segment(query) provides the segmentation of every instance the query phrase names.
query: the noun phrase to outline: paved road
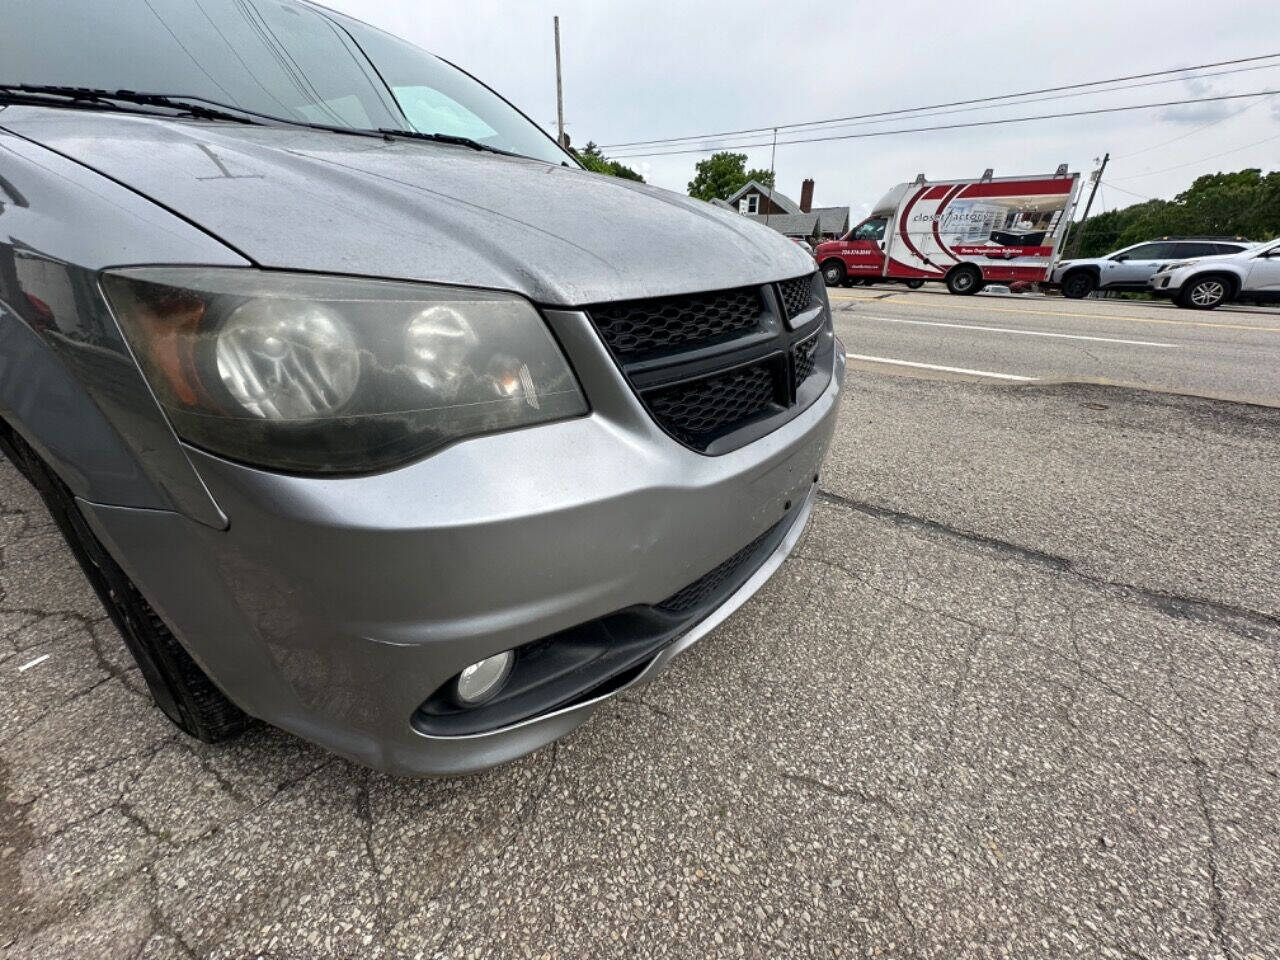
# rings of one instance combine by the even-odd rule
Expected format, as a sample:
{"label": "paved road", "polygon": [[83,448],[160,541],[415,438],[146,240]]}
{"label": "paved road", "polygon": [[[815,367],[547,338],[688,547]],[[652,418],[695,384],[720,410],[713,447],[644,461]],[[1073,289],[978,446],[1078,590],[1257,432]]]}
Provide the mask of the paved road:
{"label": "paved road", "polygon": [[38,503],[6,464],[0,467],[0,950],[5,958],[633,957],[1276,958],[1280,950],[1280,410],[1105,387],[923,379],[855,370],[813,523],[794,556],[753,601],[650,686],[614,702],[562,743],[481,777],[431,782],[388,780],[332,758],[283,734],[263,729],[212,748],[178,736],[142,694],[140,680]]}
{"label": "paved road", "polygon": [[1030,379],[1110,382],[1255,403],[1280,404],[1280,309],[1234,306],[1210,312],[1182,310],[1164,302],[1142,302],[1113,299],[1069,301],[1059,298],[983,294],[965,299],[927,288],[910,294],[898,286],[830,291],[839,330],[851,354],[930,365],[926,367],[894,365],[899,372],[917,371],[934,377],[938,366],[975,370],[1015,383]]}

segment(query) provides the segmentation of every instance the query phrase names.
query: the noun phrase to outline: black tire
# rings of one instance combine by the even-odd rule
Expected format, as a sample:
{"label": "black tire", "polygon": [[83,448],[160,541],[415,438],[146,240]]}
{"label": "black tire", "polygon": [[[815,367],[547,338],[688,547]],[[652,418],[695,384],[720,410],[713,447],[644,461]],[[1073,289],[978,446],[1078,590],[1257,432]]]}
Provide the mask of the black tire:
{"label": "black tire", "polygon": [[238,734],[253,721],[226,697],[184,649],[118,564],[110,556],[90,528],[69,490],[22,438],[0,423],[0,450],[36,488],[70,548],[137,663],[157,706],[184,732],[204,742],[216,742]]}
{"label": "black tire", "polygon": [[972,265],[964,265],[956,268],[948,274],[946,281],[949,292],[955,295],[972,295],[978,292],[983,288],[984,284],[980,270]]}
{"label": "black tire", "polygon": [[1216,308],[1229,300],[1232,294],[1232,284],[1230,280],[1220,275],[1207,275],[1194,278],[1184,284],[1180,291],[1176,301],[1178,306],[1190,309],[1211,310]]}
{"label": "black tire", "polygon": [[1085,271],[1075,271],[1065,275],[1061,284],[1061,290],[1064,297],[1071,299],[1083,299],[1097,290],[1097,280],[1092,273]]}
{"label": "black tire", "polygon": [[834,287],[841,286],[847,277],[847,272],[843,263],[838,260],[828,260],[823,263],[821,268],[825,285],[829,287]]}
{"label": "black tire", "polygon": [[923,288],[925,281],[921,279],[912,279],[906,281],[905,284],[908,288],[913,290]]}

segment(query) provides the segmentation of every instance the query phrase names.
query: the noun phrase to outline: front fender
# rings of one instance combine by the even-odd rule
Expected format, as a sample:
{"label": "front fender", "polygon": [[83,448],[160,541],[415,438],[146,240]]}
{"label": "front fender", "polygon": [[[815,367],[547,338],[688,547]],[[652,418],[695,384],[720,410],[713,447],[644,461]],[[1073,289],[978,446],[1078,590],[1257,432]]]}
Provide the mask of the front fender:
{"label": "front fender", "polygon": [[0,129],[0,416],[39,453],[76,496],[95,503],[176,511],[211,527],[223,528],[227,521],[191,465],[138,368],[98,287],[101,270],[112,266],[153,263],[244,265],[248,262],[196,228],[122,186],[57,153]]}

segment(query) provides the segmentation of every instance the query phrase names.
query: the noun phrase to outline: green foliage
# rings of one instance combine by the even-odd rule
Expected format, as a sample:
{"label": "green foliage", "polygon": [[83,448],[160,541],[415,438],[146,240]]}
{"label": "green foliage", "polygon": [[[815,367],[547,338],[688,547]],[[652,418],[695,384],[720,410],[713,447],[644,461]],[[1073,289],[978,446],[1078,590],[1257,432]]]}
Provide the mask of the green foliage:
{"label": "green foliage", "polygon": [[624,179],[640,182],[645,182],[643,177],[633,169],[606,157],[594,142],[589,141],[582,151],[574,151],[575,155],[585,168],[593,172],[610,175]]}
{"label": "green foliage", "polygon": [[1263,176],[1259,169],[1253,168],[1231,173],[1219,173],[1202,176],[1172,201],[1152,200],[1090,217],[1084,235],[1079,255],[1083,257],[1101,256],[1119,248],[1158,237],[1173,235],[1242,236],[1252,240],[1265,241],[1280,235],[1280,171]]}
{"label": "green foliage", "polygon": [[708,201],[715,199],[726,200],[749,181],[753,180],[771,189],[774,185],[774,175],[770,171],[758,169],[746,170],[747,155],[742,153],[720,152],[696,164],[694,179],[687,184],[689,196]]}

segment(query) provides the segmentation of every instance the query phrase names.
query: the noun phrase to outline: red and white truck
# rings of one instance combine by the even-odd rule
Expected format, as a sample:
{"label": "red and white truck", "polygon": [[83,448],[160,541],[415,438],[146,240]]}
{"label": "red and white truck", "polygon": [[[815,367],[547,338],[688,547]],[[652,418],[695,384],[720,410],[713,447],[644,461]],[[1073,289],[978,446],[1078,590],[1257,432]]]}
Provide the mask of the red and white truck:
{"label": "red and white truck", "polygon": [[842,238],[820,244],[814,253],[828,287],[850,283],[903,282],[913,288],[929,281],[945,282],[953,294],[973,294],[991,282],[1044,281],[1049,277],[1074,210],[1080,183],[1079,174],[1069,173],[1064,165],[1051,175],[993,178],[989,173],[978,179],[929,182],[922,175],[911,183],[903,183],[890,190],[867,217]]}

